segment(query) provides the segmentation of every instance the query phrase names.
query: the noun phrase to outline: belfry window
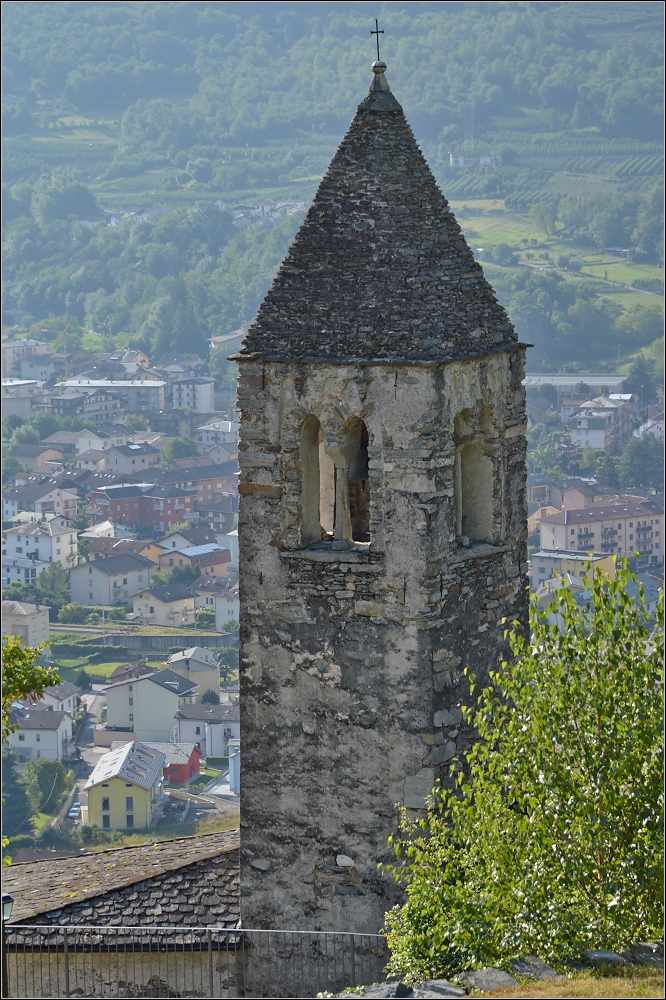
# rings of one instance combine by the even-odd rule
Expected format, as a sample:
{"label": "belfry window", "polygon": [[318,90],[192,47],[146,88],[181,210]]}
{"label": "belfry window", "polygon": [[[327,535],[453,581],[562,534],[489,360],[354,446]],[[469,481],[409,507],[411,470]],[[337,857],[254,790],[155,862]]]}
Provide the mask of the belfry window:
{"label": "belfry window", "polygon": [[456,443],[454,477],[455,532],[459,539],[467,538],[470,542],[493,541],[493,463],[483,436],[474,432],[474,427],[467,415],[462,415],[456,419]]}
{"label": "belfry window", "polygon": [[303,423],[301,431],[300,455],[302,479],[302,509],[301,532],[302,544],[307,545],[324,540],[353,541],[369,541],[368,431],[364,423],[356,418],[351,418],[335,434],[325,435],[317,417],[309,416]]}

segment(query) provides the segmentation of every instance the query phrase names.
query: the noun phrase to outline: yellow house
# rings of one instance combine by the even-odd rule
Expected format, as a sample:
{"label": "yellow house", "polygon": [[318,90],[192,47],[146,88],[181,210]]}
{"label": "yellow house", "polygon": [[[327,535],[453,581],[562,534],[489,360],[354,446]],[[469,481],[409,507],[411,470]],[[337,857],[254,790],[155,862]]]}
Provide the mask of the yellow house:
{"label": "yellow house", "polygon": [[218,658],[214,650],[201,647],[194,646],[172,654],[167,661],[169,670],[183,678],[197,684],[196,695],[190,700],[194,703],[200,703],[202,695],[208,691],[212,691],[219,696],[220,690]]}
{"label": "yellow house", "polygon": [[616,575],[616,556],[612,554],[579,552],[563,549],[542,549],[531,556],[529,575],[530,588],[536,591],[540,585],[552,577],[556,571],[560,576],[568,574],[579,579],[585,579],[588,575],[587,563],[590,565],[590,573],[595,572],[599,568],[608,579],[614,580]]}
{"label": "yellow house", "polygon": [[89,825],[97,824],[102,830],[127,830],[148,828],[157,820],[163,799],[162,782],[165,754],[140,743],[132,742],[104,754],[94,769],[85,786],[88,795],[87,821]]}
{"label": "yellow house", "polygon": [[138,549],[138,554],[148,559],[157,566],[159,565],[159,558],[164,554],[165,550],[164,546],[152,541],[147,541],[142,547]]}

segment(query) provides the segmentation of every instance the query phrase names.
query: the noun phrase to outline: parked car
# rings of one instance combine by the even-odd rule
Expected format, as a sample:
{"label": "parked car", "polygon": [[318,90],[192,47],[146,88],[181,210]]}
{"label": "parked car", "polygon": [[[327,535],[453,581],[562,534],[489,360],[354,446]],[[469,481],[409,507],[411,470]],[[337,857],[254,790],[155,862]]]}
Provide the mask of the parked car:
{"label": "parked car", "polygon": [[68,813],[68,819],[73,820],[71,819],[76,819],[79,817],[80,809],[80,803],[74,803],[70,809]]}

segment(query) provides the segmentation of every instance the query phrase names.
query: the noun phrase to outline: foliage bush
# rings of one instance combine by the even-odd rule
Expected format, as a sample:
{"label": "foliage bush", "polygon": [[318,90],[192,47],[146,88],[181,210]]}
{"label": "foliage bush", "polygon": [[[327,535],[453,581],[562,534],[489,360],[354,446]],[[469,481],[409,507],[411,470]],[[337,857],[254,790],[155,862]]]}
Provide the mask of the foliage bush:
{"label": "foliage bush", "polygon": [[553,603],[543,611],[535,601],[530,608],[530,639],[516,622],[509,636],[514,659],[497,670],[464,717],[476,726],[481,739],[466,756],[467,769],[454,759],[450,775],[432,792],[426,819],[414,824],[402,813],[393,875],[406,888],[407,902],[386,914],[391,974],[413,983],[529,953],[556,962],[580,958],[586,948],[622,949],[637,941],[656,940],[662,931],[663,837],[662,821],[663,759],[663,592],[660,604],[658,629],[650,636],[643,602],[629,599],[625,587],[633,579],[625,564],[613,582],[598,575],[592,583],[591,606],[583,611],[567,587],[558,589]]}

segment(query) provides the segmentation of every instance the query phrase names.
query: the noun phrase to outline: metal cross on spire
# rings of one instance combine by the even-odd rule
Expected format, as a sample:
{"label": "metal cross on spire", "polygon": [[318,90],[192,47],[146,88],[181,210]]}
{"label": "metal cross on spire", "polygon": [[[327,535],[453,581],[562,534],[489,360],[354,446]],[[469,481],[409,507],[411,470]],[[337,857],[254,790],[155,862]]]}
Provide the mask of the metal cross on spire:
{"label": "metal cross on spire", "polygon": [[375,19],[376,28],[375,31],[371,31],[371,35],[376,35],[377,53],[377,60],[380,61],[379,35],[384,33],[384,30],[378,29],[378,19]]}

